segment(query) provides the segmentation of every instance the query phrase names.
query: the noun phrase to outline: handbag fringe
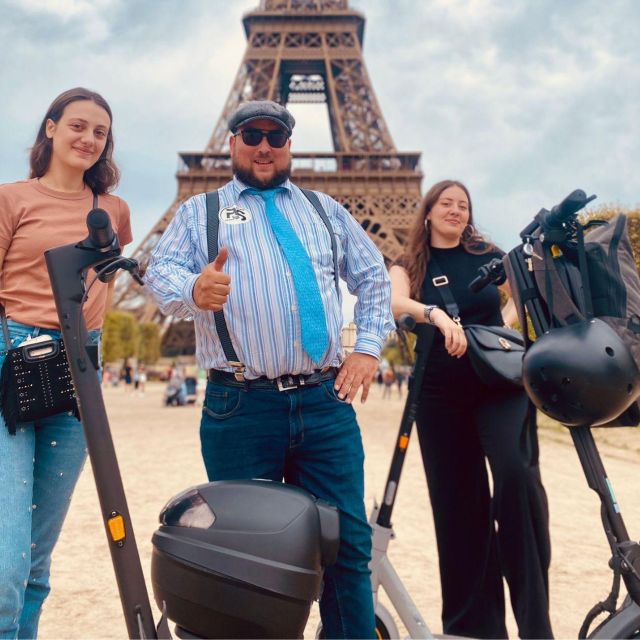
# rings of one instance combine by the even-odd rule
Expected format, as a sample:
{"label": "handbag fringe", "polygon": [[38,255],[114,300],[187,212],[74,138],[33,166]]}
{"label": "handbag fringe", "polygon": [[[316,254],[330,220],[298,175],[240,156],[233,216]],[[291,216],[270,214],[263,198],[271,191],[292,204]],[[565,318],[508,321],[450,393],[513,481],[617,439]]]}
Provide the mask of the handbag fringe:
{"label": "handbag fringe", "polygon": [[19,420],[19,409],[17,399],[17,389],[15,388],[14,379],[10,371],[10,362],[9,358],[5,358],[0,375],[0,409],[8,430],[11,435],[16,435],[16,426]]}

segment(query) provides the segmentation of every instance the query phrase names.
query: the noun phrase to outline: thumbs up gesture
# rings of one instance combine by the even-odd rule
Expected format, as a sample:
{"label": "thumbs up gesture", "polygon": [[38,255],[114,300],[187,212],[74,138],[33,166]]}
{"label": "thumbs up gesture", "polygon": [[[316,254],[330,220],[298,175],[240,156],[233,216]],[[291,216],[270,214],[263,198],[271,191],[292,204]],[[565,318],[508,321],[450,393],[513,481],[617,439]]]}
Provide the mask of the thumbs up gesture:
{"label": "thumbs up gesture", "polygon": [[227,300],[230,290],[231,277],[222,270],[226,262],[229,254],[227,248],[223,246],[220,250],[215,260],[204,268],[195,283],[193,291],[193,296],[195,304],[200,308],[204,310],[220,311],[223,305]]}

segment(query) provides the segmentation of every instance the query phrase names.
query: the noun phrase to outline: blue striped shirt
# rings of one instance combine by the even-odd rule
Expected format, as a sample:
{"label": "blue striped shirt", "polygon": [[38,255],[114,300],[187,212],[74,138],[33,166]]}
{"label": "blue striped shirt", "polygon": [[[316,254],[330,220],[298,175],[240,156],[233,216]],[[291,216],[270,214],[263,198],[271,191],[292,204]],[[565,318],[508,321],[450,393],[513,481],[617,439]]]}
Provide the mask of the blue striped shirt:
{"label": "blue striped shirt", "polygon": [[[223,269],[231,276],[230,294],[224,306],[224,313],[233,345],[239,358],[247,366],[247,379],[263,376],[271,378],[286,374],[310,373],[317,367],[338,366],[342,358],[341,331],[343,324],[340,293],[335,286],[333,258],[329,233],[318,213],[299,188],[287,180],[276,197],[276,204],[289,221],[308,252],[317,278],[328,326],[329,347],[321,363],[315,365],[303,349],[295,288],[288,265],[266,216],[264,201],[258,196],[247,193],[248,186],[235,178],[219,190],[221,210],[234,204],[247,212],[246,221],[233,224],[220,220],[218,247],[228,247],[229,257]],[[180,318],[194,318],[197,356],[200,367],[232,371],[228,365],[215,329],[213,312],[199,309],[193,301],[193,286],[208,261],[205,194],[199,194],[184,202],[163,234],[151,257],[145,277],[146,284],[164,314]],[[390,306],[390,284],[381,254],[355,219],[337,202],[325,194],[317,193],[336,235],[340,273],[351,293],[357,297],[354,315],[357,332],[355,351],[379,357],[385,337],[394,327]]]}

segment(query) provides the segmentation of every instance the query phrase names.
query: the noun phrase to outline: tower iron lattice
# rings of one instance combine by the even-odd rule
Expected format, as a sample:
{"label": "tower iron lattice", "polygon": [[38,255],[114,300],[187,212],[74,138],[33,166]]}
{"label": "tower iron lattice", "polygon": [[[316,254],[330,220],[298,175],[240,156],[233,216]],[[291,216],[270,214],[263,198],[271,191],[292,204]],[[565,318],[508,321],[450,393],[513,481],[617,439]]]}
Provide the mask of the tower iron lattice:
{"label": "tower iron lattice", "polygon": [[[362,50],[365,20],[361,13],[350,8],[347,0],[261,0],[259,7],[242,17],[248,46],[220,116],[204,151],[179,153],[178,191],[174,201],[132,255],[143,267],[180,204],[190,196],[215,189],[226,183],[232,175],[229,153],[227,119],[240,103],[248,100],[267,99],[282,103],[326,103],[334,152],[293,153],[293,180],[302,188],[320,190],[334,197],[358,220],[389,262],[401,254],[403,241],[417,211],[421,196],[420,152],[397,152],[377,100],[366,68]],[[122,279],[117,284],[114,300],[116,309],[132,311],[140,321],[155,321],[164,323],[163,352],[168,355],[192,354],[194,350],[193,323],[164,317],[151,300],[132,282]]]}

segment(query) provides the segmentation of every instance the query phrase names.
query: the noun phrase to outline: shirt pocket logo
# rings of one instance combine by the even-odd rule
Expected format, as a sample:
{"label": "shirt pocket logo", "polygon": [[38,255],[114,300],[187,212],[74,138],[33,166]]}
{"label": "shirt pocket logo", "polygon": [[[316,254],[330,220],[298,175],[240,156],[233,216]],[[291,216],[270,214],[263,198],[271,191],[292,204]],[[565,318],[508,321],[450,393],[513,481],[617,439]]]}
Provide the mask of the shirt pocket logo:
{"label": "shirt pocket logo", "polygon": [[243,224],[252,220],[252,215],[250,211],[237,205],[232,205],[222,208],[218,215],[220,221],[225,224],[234,225]]}

